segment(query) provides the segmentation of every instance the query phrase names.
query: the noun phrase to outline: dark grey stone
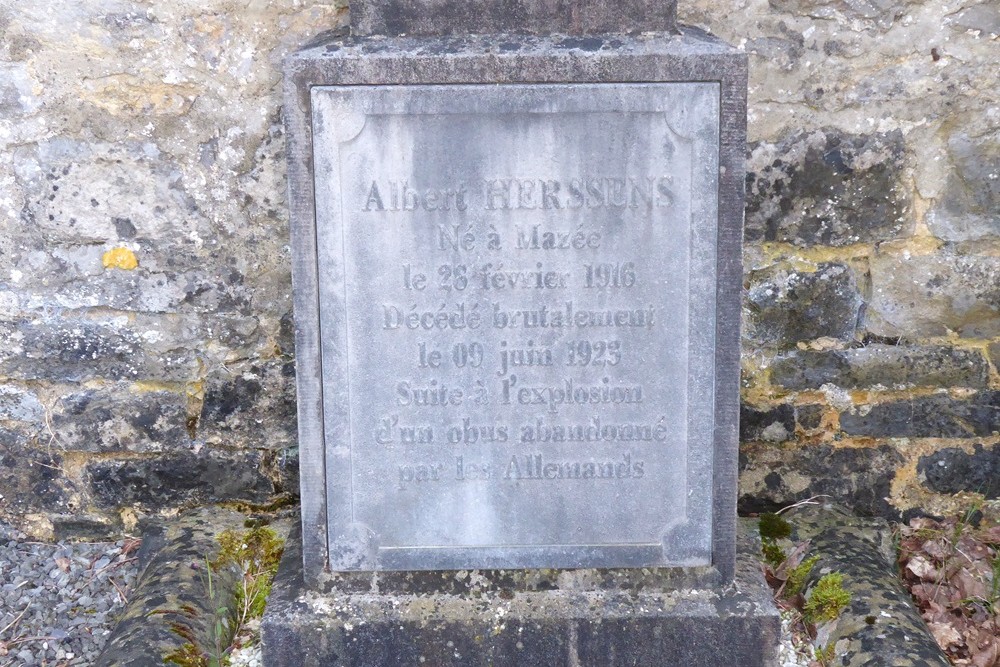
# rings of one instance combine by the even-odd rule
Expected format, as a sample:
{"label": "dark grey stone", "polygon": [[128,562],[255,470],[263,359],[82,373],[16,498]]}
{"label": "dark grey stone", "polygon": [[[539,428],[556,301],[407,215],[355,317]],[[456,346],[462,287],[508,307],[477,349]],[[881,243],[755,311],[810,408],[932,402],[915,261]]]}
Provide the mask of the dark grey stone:
{"label": "dark grey stone", "polygon": [[144,356],[141,340],[131,331],[107,324],[78,321],[71,323],[58,320],[18,320],[14,321],[0,321],[0,339],[11,342],[0,350],[0,375],[26,380],[53,379],[77,381],[97,377],[113,379],[134,378],[139,375]]}
{"label": "dark grey stone", "polygon": [[781,242],[804,246],[823,245],[842,246],[858,243],[869,243],[896,238],[910,232],[912,225],[908,211],[908,196],[902,182],[904,146],[902,133],[851,135],[827,128],[790,136],[776,144],[759,143],[752,148],[749,161],[747,213],[745,237],[748,243]]}
{"label": "dark grey stone", "polygon": [[739,510],[742,514],[774,510],[817,495],[826,495],[833,501],[847,505],[864,515],[898,518],[898,513],[888,502],[891,481],[904,461],[902,455],[893,447],[886,445],[875,447],[836,447],[826,444],[779,448],[772,445],[755,443],[742,446],[740,456],[741,465]]}
{"label": "dark grey stone", "polygon": [[3,511],[22,515],[33,512],[57,512],[65,510],[66,504],[77,491],[73,483],[60,470],[63,460],[54,447],[52,452],[35,449],[31,439],[21,432],[0,426],[0,491],[3,495]]}
{"label": "dark grey stone", "polygon": [[173,453],[150,459],[96,460],[88,463],[85,474],[93,499],[101,508],[134,505],[152,509],[184,503],[199,503],[241,500],[264,504],[273,492],[273,484],[260,469],[260,455],[255,452],[231,452],[204,449],[198,454],[189,451]]}
{"label": "dark grey stone", "polygon": [[1000,131],[977,136],[962,132],[957,132],[948,139],[948,153],[955,168],[949,174],[947,186],[939,206],[932,209],[928,217],[928,226],[934,235],[948,241],[978,241],[995,238],[1000,231],[1000,220],[997,213],[1000,208],[1000,180],[997,176],[1000,171]]}
{"label": "dark grey stone", "polygon": [[121,533],[121,527],[110,522],[107,518],[99,516],[64,514],[54,514],[49,517],[52,523],[53,535],[56,541],[88,539],[93,540],[114,541]]}
{"label": "dark grey stone", "polygon": [[1000,498],[1000,447],[994,446],[987,448],[980,444],[975,444],[972,453],[960,448],[946,448],[929,455],[921,457],[916,471],[926,479],[925,485],[934,492],[946,494],[954,494],[964,492],[972,492],[981,494],[988,499]]}
{"label": "dark grey stone", "polygon": [[544,35],[555,33],[582,35],[605,33],[635,33],[653,31],[672,33],[676,31],[676,0],[622,0],[612,3],[601,0],[353,0],[351,4],[351,30],[354,35],[438,35],[506,33]]}
{"label": "dark grey stone", "polygon": [[989,367],[980,351],[943,346],[921,347],[882,345],[875,344],[860,348],[822,351],[794,350],[776,359],[770,366],[772,383],[794,390],[818,389],[828,383],[845,388],[868,388],[879,385],[893,390],[920,386],[986,388],[989,380]]}
{"label": "dark grey stone", "polygon": [[852,342],[857,331],[863,300],[853,271],[847,265],[832,263],[819,264],[815,273],[775,267],[751,273],[746,297],[749,319],[745,335],[754,342],[777,347],[794,347],[796,343],[826,337]]}
{"label": "dark grey stone", "polygon": [[[324,568],[440,568],[473,566],[712,565],[727,580],[732,570],[737,410],[738,336],[746,57],[700,32],[685,29],[682,35],[359,39],[331,37],[292,57],[285,66],[296,303],[299,427],[307,582],[316,586]],[[641,384],[648,393],[644,406],[596,413],[599,419],[670,425],[689,472],[671,482],[664,461],[633,447],[629,463],[650,463],[648,479],[681,486],[682,492],[631,489],[627,484],[548,491],[521,474],[522,497],[498,493],[499,482],[458,479],[456,459],[509,472],[512,456],[524,470],[557,461],[604,461],[616,447],[511,447],[512,436],[555,410],[578,423],[591,422],[596,412],[577,405],[517,406],[503,407],[501,346],[552,345],[567,368],[566,345],[582,333],[539,328],[537,335],[489,324],[469,336],[460,331],[405,336],[404,324],[385,327],[385,312],[454,310],[476,306],[493,323],[495,301],[506,309],[558,308],[575,299],[577,309],[603,304],[672,314],[649,331],[585,332],[591,340],[618,340],[634,351],[619,368],[579,368],[574,382]],[[597,202],[576,216],[571,186],[556,191],[547,181],[570,184],[574,173],[627,173],[626,152],[644,174],[651,165],[677,179],[676,199],[666,217]],[[556,284],[545,293],[488,293],[474,282],[488,263],[521,270],[538,262],[572,278],[572,289]],[[602,246],[561,252],[517,248],[512,226],[543,219],[547,226],[595,225]],[[420,368],[419,343],[448,352],[473,339],[488,348],[482,372],[455,368],[447,355],[439,372]],[[636,289],[585,290],[583,264],[636,262]],[[484,206],[483,192],[471,187],[459,197],[463,178],[517,179],[518,215],[500,205]],[[446,383],[463,388],[462,409],[414,406],[409,388]],[[516,369],[521,387],[560,387],[546,365]],[[473,264],[472,282],[458,287],[445,268],[461,263]],[[406,266],[433,279],[426,290],[407,288]],[[690,117],[675,117],[668,100],[693,99]],[[643,231],[651,219],[673,222],[669,236]],[[501,230],[502,254],[487,247],[489,223]],[[487,387],[493,402],[475,405],[476,379]],[[392,440],[373,447],[382,425],[392,426]],[[696,165],[690,184],[671,166]],[[683,393],[687,408],[672,414],[673,397]],[[685,527],[657,533],[657,519]],[[443,223],[459,224],[458,233],[442,234]],[[678,235],[690,241],[671,246],[664,239]],[[584,539],[567,542],[571,524]],[[712,224],[692,224],[690,211]],[[471,248],[454,248],[467,234]],[[410,442],[417,432],[433,442]]]}
{"label": "dark grey stone", "polygon": [[369,576],[363,588],[318,593],[304,588],[298,534],[290,536],[262,623],[264,663],[276,667],[417,667],[424,665],[483,667],[606,665],[658,666],[663,665],[697,665],[707,667],[776,665],[779,618],[755,557],[760,545],[747,536],[742,538],[734,585],[710,590],[678,590],[664,583],[662,570],[643,570],[641,576],[613,570],[564,571],[553,578],[532,571],[433,573],[439,591],[404,592],[381,580],[377,585]]}
{"label": "dark grey stone", "polygon": [[103,389],[90,389],[63,396],[56,403],[50,420],[59,446],[67,450],[88,451],[126,451],[147,452],[179,447],[190,442],[186,428],[187,414],[187,398],[183,393],[164,391],[137,391],[128,387],[114,387]]}
{"label": "dark grey stone", "polygon": [[796,429],[811,430],[819,427],[826,407],[819,405],[808,405],[800,406],[785,404],[765,409],[758,409],[741,402],[740,417],[740,442],[751,442],[760,441],[777,443],[795,440]]}
{"label": "dark grey stone", "polygon": [[781,442],[791,439],[795,430],[796,421],[795,408],[790,405],[783,405],[767,410],[758,410],[745,404],[741,404],[740,415],[740,442],[756,441]]}
{"label": "dark grey stone", "polygon": [[288,359],[278,358],[254,363],[234,364],[210,373],[206,379],[201,413],[191,428],[198,438],[213,444],[223,444],[237,439],[244,447],[275,450],[295,445],[295,424],[294,363]]}
{"label": "dark grey stone", "polygon": [[864,414],[860,412],[844,412],[840,418],[841,428],[846,434],[875,437],[933,437],[937,438],[987,436],[1000,429],[1000,391],[981,391],[968,400],[955,399],[946,394],[941,394],[883,403],[871,406]]}
{"label": "dark grey stone", "polygon": [[823,416],[826,410],[825,406],[819,405],[805,405],[803,406],[796,406],[796,421],[801,428],[807,431],[817,429],[821,426]]}

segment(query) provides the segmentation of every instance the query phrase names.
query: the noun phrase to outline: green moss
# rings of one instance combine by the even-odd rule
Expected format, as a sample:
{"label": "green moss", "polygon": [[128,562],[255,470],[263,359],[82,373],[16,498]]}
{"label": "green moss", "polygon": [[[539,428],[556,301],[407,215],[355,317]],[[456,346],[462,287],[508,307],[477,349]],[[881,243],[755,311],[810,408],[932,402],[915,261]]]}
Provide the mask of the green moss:
{"label": "green moss", "polygon": [[184,645],[164,657],[164,664],[174,664],[183,667],[208,667],[208,661],[193,643],[185,643]]}
{"label": "green moss", "polygon": [[835,657],[835,647],[833,641],[823,648],[817,648],[814,650],[815,654],[815,659],[822,665],[831,665]]}
{"label": "green moss", "polygon": [[221,547],[219,555],[210,565],[217,571],[229,565],[235,566],[242,574],[242,580],[236,591],[236,606],[239,616],[239,625],[243,625],[248,621],[262,616],[273,578],[277,571],[284,545],[283,540],[271,529],[265,526],[259,526],[244,532],[238,532],[231,530],[224,531],[218,538]]}
{"label": "green moss", "polygon": [[763,513],[759,519],[759,531],[762,538],[772,540],[784,539],[790,537],[792,530],[791,524],[778,515],[773,513]]}
{"label": "green moss", "polygon": [[801,591],[805,581],[814,566],[819,561],[819,556],[814,556],[803,561],[797,566],[789,571],[784,590],[784,595],[789,598],[795,596]]}
{"label": "green moss", "polygon": [[834,572],[823,576],[810,592],[803,609],[803,615],[805,620],[810,623],[817,624],[822,622],[835,620],[851,600],[851,594],[843,588],[843,577],[841,573]]}
{"label": "green moss", "polygon": [[772,540],[768,539],[762,539],[762,554],[767,565],[774,571],[785,561],[786,557],[784,550]]}

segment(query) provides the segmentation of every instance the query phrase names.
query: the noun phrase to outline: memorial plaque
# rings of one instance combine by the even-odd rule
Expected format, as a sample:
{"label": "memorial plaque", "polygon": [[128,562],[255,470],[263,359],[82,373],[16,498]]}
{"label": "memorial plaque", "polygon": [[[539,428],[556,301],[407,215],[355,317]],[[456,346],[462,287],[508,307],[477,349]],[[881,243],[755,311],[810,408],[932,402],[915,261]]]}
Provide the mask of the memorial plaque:
{"label": "memorial plaque", "polygon": [[706,566],[713,563],[718,255],[721,98],[718,81],[657,83],[313,86],[310,93],[319,329],[329,565],[334,571],[468,568]]}
{"label": "memorial plaque", "polygon": [[323,35],[286,60],[284,89],[295,313],[302,533],[291,536],[261,625],[265,663],[277,665],[638,665],[776,665],[780,619],[750,543],[737,537],[736,519],[741,256],[746,144],[747,55],[698,29],[675,25],[675,1],[629,0],[611,6],[603,0],[359,0],[351,3],[351,31]]}

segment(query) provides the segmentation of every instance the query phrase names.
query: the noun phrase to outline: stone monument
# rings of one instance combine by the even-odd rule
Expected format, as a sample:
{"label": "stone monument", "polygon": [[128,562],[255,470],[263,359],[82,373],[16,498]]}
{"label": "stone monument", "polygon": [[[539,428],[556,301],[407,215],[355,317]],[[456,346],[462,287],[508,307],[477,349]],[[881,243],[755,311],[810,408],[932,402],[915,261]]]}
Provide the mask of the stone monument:
{"label": "stone monument", "polygon": [[744,55],[702,32],[675,25],[675,2],[655,0],[356,0],[349,34],[327,35],[287,60],[286,103],[295,288],[302,514],[301,547],[289,548],[264,624],[265,659],[272,665],[765,665],[774,660],[778,618],[753,567],[738,560],[735,514],[742,223],[746,109],[746,61]]}

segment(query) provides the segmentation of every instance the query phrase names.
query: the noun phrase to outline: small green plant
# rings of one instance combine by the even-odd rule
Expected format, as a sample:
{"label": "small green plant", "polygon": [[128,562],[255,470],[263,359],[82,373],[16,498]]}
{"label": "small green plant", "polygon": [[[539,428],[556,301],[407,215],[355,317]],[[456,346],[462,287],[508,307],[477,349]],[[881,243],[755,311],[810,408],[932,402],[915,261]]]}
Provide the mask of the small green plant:
{"label": "small green plant", "polygon": [[791,536],[792,528],[788,521],[787,521],[777,514],[773,513],[765,513],[760,515],[759,520],[759,528],[760,534],[763,539],[773,541],[787,538]]}
{"label": "small green plant", "polygon": [[772,540],[768,539],[762,539],[762,553],[766,563],[770,568],[775,570],[779,568],[786,558],[784,550]]}
{"label": "small green plant", "polygon": [[836,572],[822,576],[810,592],[803,608],[803,616],[806,623],[815,624],[835,620],[851,600],[851,594],[843,588],[843,574]]}
{"label": "small green plant", "polygon": [[283,540],[270,528],[263,526],[253,528],[245,532],[225,531],[218,537],[221,547],[220,554],[214,563],[217,568],[233,564],[243,575],[236,592],[236,629],[242,628],[251,620],[262,616],[271,587],[283,550]]}
{"label": "small green plant", "polygon": [[819,556],[813,556],[805,560],[795,567],[789,570],[785,586],[784,593],[785,597],[792,597],[800,593],[805,582],[812,569],[819,560]]}
{"label": "small green plant", "polygon": [[835,657],[835,644],[832,642],[823,647],[814,649],[815,660],[825,667],[826,666],[832,663]]}

